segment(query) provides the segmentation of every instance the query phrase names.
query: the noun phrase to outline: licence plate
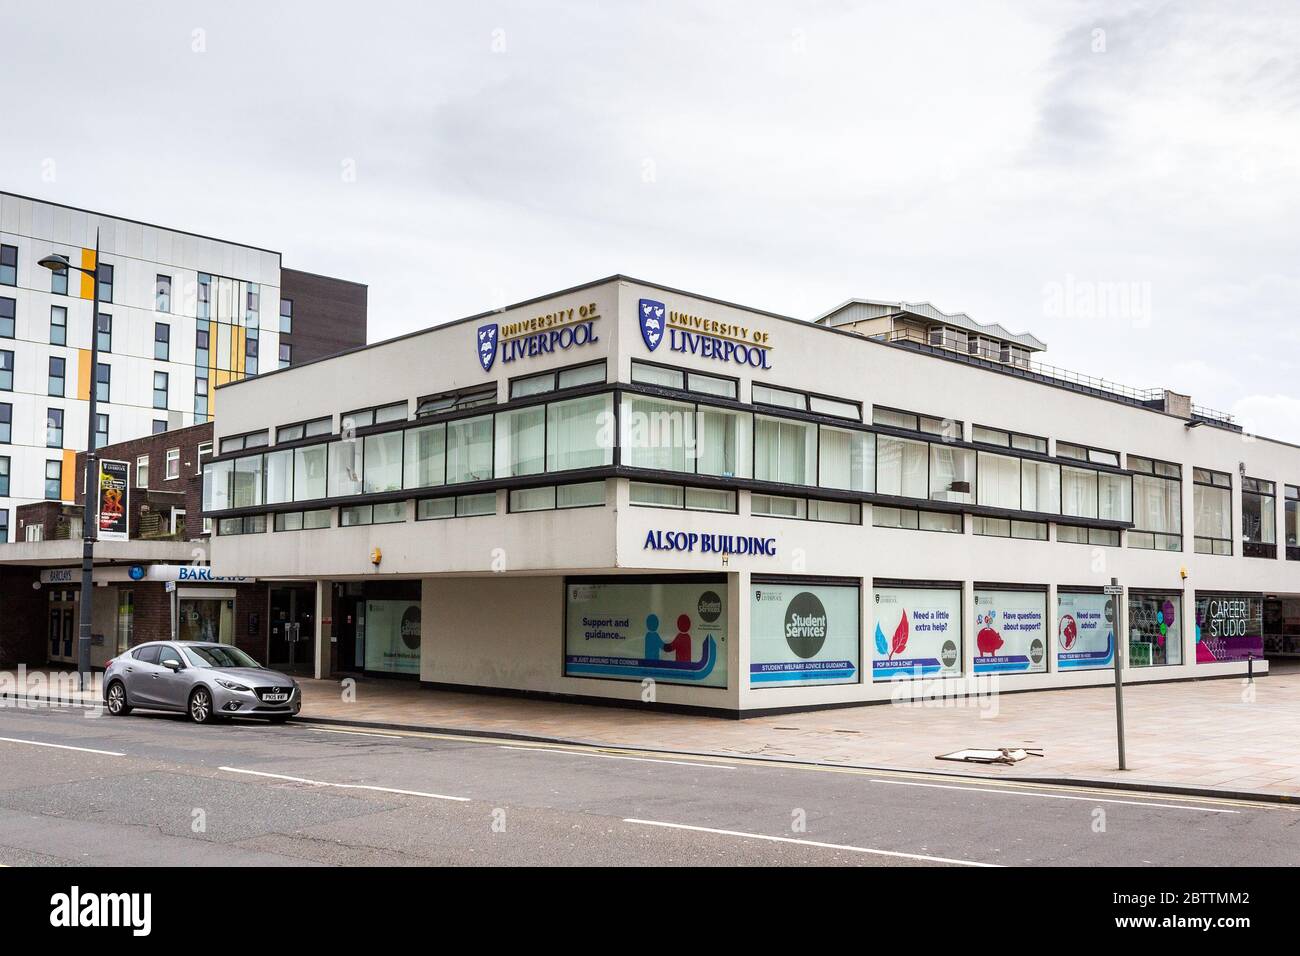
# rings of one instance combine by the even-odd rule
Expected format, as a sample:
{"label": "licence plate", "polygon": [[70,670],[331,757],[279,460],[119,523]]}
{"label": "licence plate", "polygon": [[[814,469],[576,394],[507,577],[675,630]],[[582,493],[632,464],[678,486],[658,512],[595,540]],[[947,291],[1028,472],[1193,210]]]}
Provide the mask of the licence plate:
{"label": "licence plate", "polygon": [[289,695],[284,693],[271,693],[263,695],[262,700],[265,702],[283,702],[289,700]]}

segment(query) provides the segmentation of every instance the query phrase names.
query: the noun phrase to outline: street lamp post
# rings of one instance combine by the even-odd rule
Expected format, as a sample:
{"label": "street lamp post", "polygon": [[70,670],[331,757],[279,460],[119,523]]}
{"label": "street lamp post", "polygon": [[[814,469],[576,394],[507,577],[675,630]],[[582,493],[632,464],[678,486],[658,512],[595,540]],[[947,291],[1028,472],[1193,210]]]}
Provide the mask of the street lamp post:
{"label": "street lamp post", "polygon": [[88,688],[91,668],[91,639],[93,592],[93,548],[97,536],[96,499],[92,496],[96,494],[99,484],[96,451],[97,388],[99,351],[98,347],[99,233],[97,228],[96,236],[94,266],[89,269],[74,265],[64,255],[52,254],[41,259],[38,264],[53,271],[75,270],[89,276],[92,282],[91,311],[91,380],[89,394],[86,455],[83,494],[83,542],[78,660],[78,684],[83,689]]}

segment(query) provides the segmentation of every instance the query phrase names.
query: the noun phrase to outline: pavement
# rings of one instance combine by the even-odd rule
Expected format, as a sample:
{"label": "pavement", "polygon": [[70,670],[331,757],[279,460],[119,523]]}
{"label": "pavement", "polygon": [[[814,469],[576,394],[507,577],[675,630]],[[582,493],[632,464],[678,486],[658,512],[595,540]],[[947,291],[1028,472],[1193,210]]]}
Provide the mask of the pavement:
{"label": "pavement", "polygon": [[236,866],[405,865],[582,865],[637,866],[842,865],[904,867],[1068,866],[1274,866],[1300,863],[1300,806],[874,771],[726,757],[693,758],[669,752],[600,749],[499,738],[241,721],[198,727],[182,716],[135,711],[126,717],[93,716],[89,708],[0,708],[0,865]]}
{"label": "pavement", "polygon": [[[1269,675],[1250,682],[1239,678],[1125,686],[1128,770],[1117,770],[1113,688],[1107,687],[999,694],[975,700],[950,700],[937,704],[883,704],[735,720],[618,707],[435,690],[398,680],[358,679],[347,694],[340,682],[300,679],[304,692],[303,720],[333,722],[364,728],[399,728],[501,735],[647,750],[981,776],[1165,789],[1171,792],[1204,790],[1229,795],[1300,801],[1300,749],[1294,728],[1300,727],[1300,666],[1275,662]],[[1044,754],[1010,766],[939,762],[937,755],[967,748],[1040,747]]]}

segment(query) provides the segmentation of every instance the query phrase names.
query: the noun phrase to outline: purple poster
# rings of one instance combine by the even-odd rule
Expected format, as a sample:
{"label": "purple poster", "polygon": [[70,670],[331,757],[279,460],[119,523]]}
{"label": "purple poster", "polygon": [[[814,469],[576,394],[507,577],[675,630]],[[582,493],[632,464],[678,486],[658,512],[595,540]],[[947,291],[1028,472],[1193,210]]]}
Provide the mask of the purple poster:
{"label": "purple poster", "polygon": [[1243,661],[1249,658],[1263,659],[1262,597],[1242,595],[1208,595],[1196,599],[1196,663],[1213,663],[1227,661]]}

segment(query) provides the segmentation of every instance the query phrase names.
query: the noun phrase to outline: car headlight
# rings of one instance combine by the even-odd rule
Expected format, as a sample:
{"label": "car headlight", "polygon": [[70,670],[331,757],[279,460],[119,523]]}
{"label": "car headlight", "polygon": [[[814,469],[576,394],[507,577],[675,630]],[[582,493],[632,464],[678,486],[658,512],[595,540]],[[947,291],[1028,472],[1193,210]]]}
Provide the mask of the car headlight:
{"label": "car headlight", "polygon": [[250,689],[246,686],[236,682],[223,679],[217,679],[216,682],[223,687],[233,691],[247,692]]}

